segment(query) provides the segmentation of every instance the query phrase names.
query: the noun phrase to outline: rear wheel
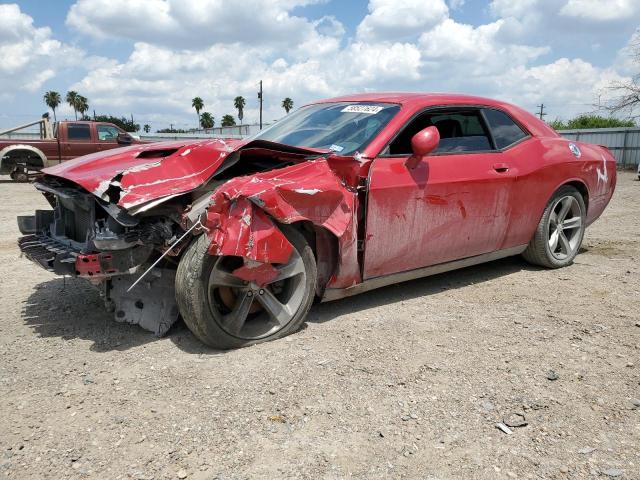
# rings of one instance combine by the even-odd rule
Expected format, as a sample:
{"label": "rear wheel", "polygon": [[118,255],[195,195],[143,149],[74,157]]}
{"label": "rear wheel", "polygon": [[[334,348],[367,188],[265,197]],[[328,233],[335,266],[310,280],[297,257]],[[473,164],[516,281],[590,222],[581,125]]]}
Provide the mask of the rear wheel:
{"label": "rear wheel", "polygon": [[546,207],[534,236],[522,256],[529,262],[550,268],[560,268],[571,264],[578,252],[584,236],[586,216],[586,209],[583,197],[576,188],[566,185],[557,190],[550,200]]}
{"label": "rear wheel", "polygon": [[10,174],[10,178],[13,180],[17,182],[23,183],[28,181],[29,177],[28,176],[28,172],[26,168],[21,166],[17,166]]}
{"label": "rear wheel", "polygon": [[314,298],[317,273],[314,254],[302,234],[293,228],[286,227],[282,230],[295,248],[288,263],[275,265],[277,276],[271,281],[261,285],[254,282],[246,282],[231,273],[244,264],[241,257],[222,256],[218,257],[207,254],[209,241],[205,234],[198,237],[186,251],[179,264],[176,277],[176,296],[182,317],[189,328],[201,341],[210,346],[223,349],[237,348],[283,337],[294,332],[301,326]]}

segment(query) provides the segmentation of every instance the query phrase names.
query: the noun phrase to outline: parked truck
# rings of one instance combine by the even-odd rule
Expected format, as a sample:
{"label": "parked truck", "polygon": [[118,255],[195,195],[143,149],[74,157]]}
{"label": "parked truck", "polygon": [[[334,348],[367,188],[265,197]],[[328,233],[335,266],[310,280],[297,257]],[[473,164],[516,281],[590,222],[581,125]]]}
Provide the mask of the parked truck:
{"label": "parked truck", "polygon": [[[29,180],[29,175],[42,169],[74,158],[92,153],[143,142],[111,123],[87,121],[59,121],[53,126],[49,120],[48,115],[44,115],[40,120],[16,127],[0,132],[0,174],[9,175],[14,181],[23,182]],[[38,139],[19,139],[3,138],[3,136],[35,125],[39,126],[40,134]]]}

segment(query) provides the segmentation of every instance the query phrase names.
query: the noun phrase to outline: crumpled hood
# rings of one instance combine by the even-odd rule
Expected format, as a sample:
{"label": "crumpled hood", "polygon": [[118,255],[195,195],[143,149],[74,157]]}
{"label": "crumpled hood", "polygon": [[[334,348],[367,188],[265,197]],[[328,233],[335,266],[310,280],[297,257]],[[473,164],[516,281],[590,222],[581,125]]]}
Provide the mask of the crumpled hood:
{"label": "crumpled hood", "polygon": [[62,178],[73,182],[99,197],[108,200],[107,190],[113,188],[119,191],[118,206],[128,209],[158,199],[188,192],[200,186],[213,176],[230,154],[244,148],[272,149],[295,155],[307,155],[320,153],[323,151],[312,149],[304,149],[263,141],[231,140],[214,139],[210,140],[189,140],[137,145],[91,154],[44,169],[42,173]]}
{"label": "crumpled hood", "polygon": [[112,184],[121,189],[119,205],[126,208],[158,198],[188,191],[203,183],[213,174],[229,153],[234,151],[242,141],[213,140],[164,142],[132,146],[100,152],[77,158],[43,170],[45,174],[52,175],[72,181],[101,198]]}

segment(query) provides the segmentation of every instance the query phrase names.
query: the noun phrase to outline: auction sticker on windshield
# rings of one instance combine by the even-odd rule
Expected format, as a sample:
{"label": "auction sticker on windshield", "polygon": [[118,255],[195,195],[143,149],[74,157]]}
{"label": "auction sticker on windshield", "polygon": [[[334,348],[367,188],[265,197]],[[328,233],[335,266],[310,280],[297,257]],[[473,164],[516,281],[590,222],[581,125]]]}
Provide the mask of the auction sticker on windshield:
{"label": "auction sticker on windshield", "polygon": [[341,112],[346,113],[355,113],[372,114],[376,114],[385,108],[381,106],[365,105],[350,105],[341,110]]}

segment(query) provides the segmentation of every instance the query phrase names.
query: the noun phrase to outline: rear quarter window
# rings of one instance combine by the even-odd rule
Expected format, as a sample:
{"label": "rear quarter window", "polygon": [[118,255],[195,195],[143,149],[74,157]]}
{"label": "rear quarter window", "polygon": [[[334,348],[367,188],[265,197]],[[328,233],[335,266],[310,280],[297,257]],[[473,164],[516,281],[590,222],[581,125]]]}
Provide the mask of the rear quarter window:
{"label": "rear quarter window", "polygon": [[521,129],[507,114],[501,111],[492,109],[485,109],[484,112],[486,120],[493,135],[496,144],[496,148],[503,149],[508,147],[516,143],[529,136],[526,132]]}
{"label": "rear quarter window", "polygon": [[91,140],[90,126],[85,124],[68,124],[67,128],[68,140]]}

